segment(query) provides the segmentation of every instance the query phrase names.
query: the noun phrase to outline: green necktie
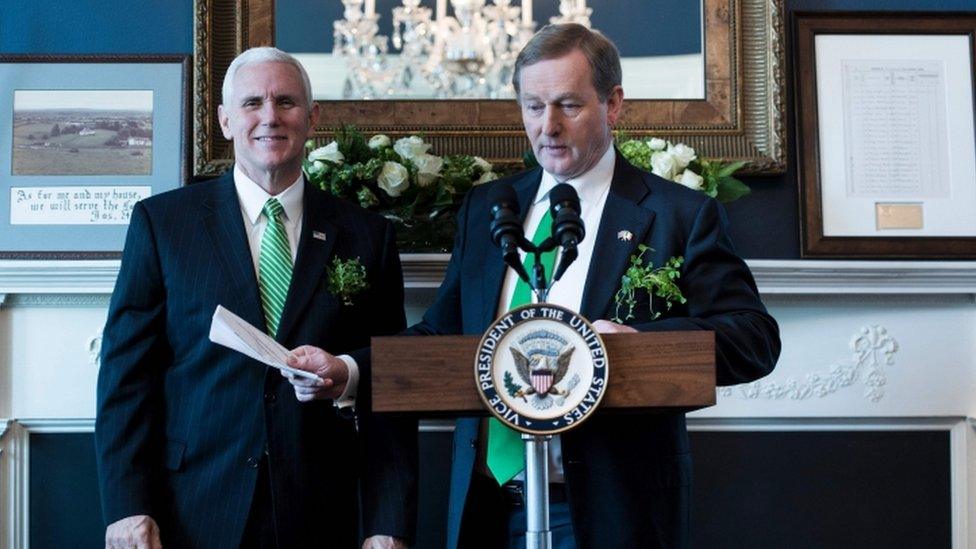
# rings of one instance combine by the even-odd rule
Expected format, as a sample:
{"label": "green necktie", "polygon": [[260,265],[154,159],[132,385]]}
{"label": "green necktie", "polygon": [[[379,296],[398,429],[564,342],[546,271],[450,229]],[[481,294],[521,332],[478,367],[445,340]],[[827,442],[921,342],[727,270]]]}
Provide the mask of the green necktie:
{"label": "green necktie", "polygon": [[[524,447],[519,433],[493,417],[488,422],[486,462],[488,468],[500,485],[504,484],[525,468]],[[509,310],[532,302],[532,290],[528,284],[519,277],[509,306]],[[548,207],[535,232],[532,241],[537,246],[551,234],[552,217]],[[546,282],[551,278],[557,249],[542,254],[540,259],[545,268]],[[523,265],[530,276],[533,271],[534,254],[526,254]]]}
{"label": "green necktie", "polygon": [[285,211],[276,198],[269,198],[262,210],[268,221],[261,241],[258,265],[259,287],[268,332],[272,337],[276,336],[281,315],[286,299],[292,275],[293,264],[287,235],[281,216]]}

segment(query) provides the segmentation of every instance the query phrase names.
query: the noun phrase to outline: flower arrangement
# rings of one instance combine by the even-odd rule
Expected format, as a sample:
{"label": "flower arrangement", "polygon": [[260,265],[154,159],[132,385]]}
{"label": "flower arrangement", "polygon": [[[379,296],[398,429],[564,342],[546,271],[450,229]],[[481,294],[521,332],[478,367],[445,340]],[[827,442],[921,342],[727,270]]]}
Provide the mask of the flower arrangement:
{"label": "flower arrangement", "polygon": [[431,145],[417,135],[394,140],[383,134],[374,135],[368,139],[353,126],[344,126],[335,131],[335,140],[317,149],[311,141],[305,145],[310,151],[302,165],[309,181],[326,191],[384,215],[396,223],[401,247],[406,249],[444,251],[453,239],[454,216],[466,192],[474,186],[498,178],[491,164],[478,156],[466,155],[438,156],[430,153]]}
{"label": "flower arrangement", "polygon": [[636,139],[624,139],[618,143],[619,149],[625,158],[637,167],[669,180],[702,192],[722,202],[730,202],[750,193],[750,188],[732,176],[746,163],[740,162],[726,163],[700,158],[694,148],[682,143],[674,144],[661,138],[652,138],[648,140]]}

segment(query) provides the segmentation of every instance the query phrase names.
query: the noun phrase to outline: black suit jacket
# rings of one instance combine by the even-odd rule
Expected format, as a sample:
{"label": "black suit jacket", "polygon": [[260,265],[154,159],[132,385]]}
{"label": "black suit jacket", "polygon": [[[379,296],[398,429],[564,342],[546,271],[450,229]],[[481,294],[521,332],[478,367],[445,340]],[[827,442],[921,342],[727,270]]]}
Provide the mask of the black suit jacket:
{"label": "black suit jacket", "polygon": [[[416,440],[414,424],[378,419],[370,414],[369,360],[362,361],[358,404],[360,433],[354,421],[338,417],[331,401],[298,402],[289,383],[275,370],[209,341],[209,325],[215,308],[219,303],[259,328],[265,328],[257,282],[231,170],[221,178],[152,197],[135,205],[104,335],[97,393],[96,445],[102,503],[106,524],[134,514],[149,514],[158,521],[166,547],[238,547],[255,489],[258,459],[267,456],[280,547],[355,547],[360,519],[357,486],[361,481],[365,533],[412,537],[415,528]],[[287,348],[311,343],[337,355],[368,346],[370,336],[398,333],[404,326],[402,275],[391,223],[306,184],[301,235],[292,280],[276,339]],[[370,288],[355,297],[350,307],[327,290],[327,267],[333,258],[358,258],[365,267]]]}
{"label": "black suit jacket", "polygon": [[[675,306],[654,322],[646,302],[635,311],[636,319],[627,322],[639,330],[714,330],[716,339],[718,384],[740,383],[758,378],[773,370],[780,348],[777,326],[760,301],[754,281],[744,262],[735,253],[729,237],[724,209],[713,199],[632,167],[618,152],[612,182],[599,227],[589,227],[587,237],[596,239],[582,296],[581,314],[592,320],[610,318],[614,312],[613,298],[631,256],[642,242],[651,248],[644,257],[658,267],[674,256],[684,256],[679,283],[688,303]],[[563,462],[576,539],[581,547],[677,547],[687,542],[691,463],[683,413],[621,415],[598,412],[589,421],[562,435]],[[454,250],[438,297],[421,322],[408,330],[414,334],[481,334],[495,318],[505,271],[500,252],[489,240],[488,188],[497,182],[472,189],[460,213]],[[478,528],[478,524],[462,522],[465,507],[473,504],[467,496],[475,460],[478,419],[459,419],[455,431],[448,524],[448,547],[456,547],[461,529]],[[501,181],[514,185],[521,205],[530,204],[542,179],[540,168]],[[633,233],[630,242],[617,237],[622,229]],[[664,311],[663,303],[656,303],[655,310]]]}

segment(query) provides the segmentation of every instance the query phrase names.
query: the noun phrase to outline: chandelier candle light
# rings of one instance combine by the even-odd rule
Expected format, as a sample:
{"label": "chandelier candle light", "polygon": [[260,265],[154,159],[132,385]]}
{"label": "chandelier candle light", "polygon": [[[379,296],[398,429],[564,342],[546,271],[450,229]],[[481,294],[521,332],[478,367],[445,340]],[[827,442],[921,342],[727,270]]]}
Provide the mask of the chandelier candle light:
{"label": "chandelier candle light", "polygon": [[[511,98],[514,94],[511,79],[517,54],[536,31],[531,0],[522,0],[521,6],[513,6],[510,0],[450,0],[454,16],[448,16],[448,0],[437,0],[433,20],[430,8],[420,6],[420,0],[405,0],[392,11],[392,40],[377,33],[380,16],[376,14],[375,0],[343,0],[345,18],[334,22],[334,55],[344,60],[347,72],[342,94],[344,98],[378,99],[395,97],[480,98]],[[559,16],[549,19],[553,23],[576,22],[589,27],[592,9],[586,7],[585,0],[560,0]],[[398,55],[394,58],[390,53],[390,42]]]}

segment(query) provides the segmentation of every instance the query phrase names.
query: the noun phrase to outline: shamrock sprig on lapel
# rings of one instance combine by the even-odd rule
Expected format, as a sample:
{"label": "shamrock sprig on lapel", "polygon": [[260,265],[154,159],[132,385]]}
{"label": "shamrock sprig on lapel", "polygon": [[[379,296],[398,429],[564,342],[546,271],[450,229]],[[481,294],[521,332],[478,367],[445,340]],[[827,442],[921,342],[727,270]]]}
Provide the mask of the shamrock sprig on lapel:
{"label": "shamrock sprig on lapel", "polygon": [[[644,255],[650,248],[643,244],[639,244],[637,253],[632,254],[630,258],[630,265],[621,279],[621,286],[614,296],[615,306],[613,321],[619,323],[635,318],[633,312],[637,304],[637,295],[639,290],[646,290],[649,308],[652,315],[651,320],[660,317],[661,311],[655,312],[653,306],[653,295],[663,299],[667,310],[670,310],[675,302],[683,304],[687,302],[676,282],[680,276],[680,268],[685,258],[680,256],[669,258],[663,266],[655,268],[652,263],[644,264]],[[622,307],[627,312],[621,319],[621,311]]]}
{"label": "shamrock sprig on lapel", "polygon": [[345,260],[335,257],[331,263],[327,276],[329,292],[342,299],[343,304],[349,306],[353,305],[352,297],[365,290],[369,287],[365,268],[360,262],[358,257],[353,259]]}

